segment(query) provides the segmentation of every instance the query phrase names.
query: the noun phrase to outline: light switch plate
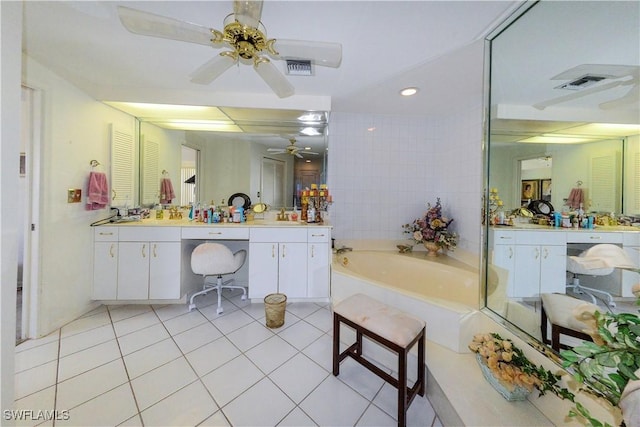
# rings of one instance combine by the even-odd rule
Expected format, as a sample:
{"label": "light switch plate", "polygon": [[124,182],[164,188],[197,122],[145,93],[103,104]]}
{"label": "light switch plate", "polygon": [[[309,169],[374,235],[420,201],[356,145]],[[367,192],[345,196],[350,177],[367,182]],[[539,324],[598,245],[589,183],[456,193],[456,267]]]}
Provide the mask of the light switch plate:
{"label": "light switch plate", "polygon": [[81,196],[82,192],[81,189],[68,189],[68,203],[77,203],[81,202]]}

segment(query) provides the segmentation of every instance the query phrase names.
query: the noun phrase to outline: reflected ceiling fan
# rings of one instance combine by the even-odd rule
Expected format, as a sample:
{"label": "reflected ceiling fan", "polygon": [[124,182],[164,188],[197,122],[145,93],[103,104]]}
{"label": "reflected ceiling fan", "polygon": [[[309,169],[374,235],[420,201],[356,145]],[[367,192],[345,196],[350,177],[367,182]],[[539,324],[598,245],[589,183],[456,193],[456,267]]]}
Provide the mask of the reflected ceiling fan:
{"label": "reflected ceiling fan", "polygon": [[266,30],[260,20],[263,4],[262,0],[235,0],[233,12],[226,17],[223,22],[224,27],[222,31],[192,23],[121,6],[117,8],[123,26],[132,33],[205,45],[215,48],[227,48],[215,57],[201,66],[190,75],[192,83],[209,84],[236,63],[252,64],[257,73],[275,93],[278,97],[283,98],[293,95],[295,91],[292,85],[271,61],[288,59],[307,60],[316,65],[336,68],[340,65],[342,56],[342,47],[340,43],[279,39],[267,39]]}
{"label": "reflected ceiling fan", "polygon": [[573,91],[568,94],[532,105],[536,108],[542,110],[550,106],[562,103],[618,87],[631,86],[627,92],[619,98],[600,103],[598,108],[605,109],[612,109],[639,102],[640,98],[640,66],[604,64],[583,64],[568,70],[552,78],[551,80],[571,80],[555,88]]}
{"label": "reflected ceiling fan", "polygon": [[[287,140],[289,140],[289,145],[284,148],[268,148],[267,151],[274,154],[288,154],[300,158],[304,158],[300,153],[300,148],[294,144],[297,142],[296,137],[292,137]],[[303,154],[318,155],[319,153],[309,151],[302,149]]]}

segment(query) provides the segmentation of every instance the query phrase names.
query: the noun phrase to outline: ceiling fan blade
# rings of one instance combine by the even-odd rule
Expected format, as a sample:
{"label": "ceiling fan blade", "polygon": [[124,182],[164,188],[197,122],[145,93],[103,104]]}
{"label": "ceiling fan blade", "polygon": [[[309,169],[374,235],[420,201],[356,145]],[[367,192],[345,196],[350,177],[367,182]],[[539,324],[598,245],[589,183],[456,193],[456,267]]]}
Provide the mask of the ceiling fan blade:
{"label": "ceiling fan blade", "polygon": [[254,68],[260,76],[270,87],[274,91],[278,97],[283,98],[293,95],[295,91],[293,87],[282,73],[266,58],[262,58],[254,63]]}
{"label": "ceiling fan blade", "polygon": [[342,59],[342,47],[340,43],[281,39],[275,39],[270,50],[270,56],[276,59],[305,59],[310,60],[317,65],[331,67],[339,67]]}
{"label": "ceiling fan blade", "polygon": [[599,86],[595,86],[590,88],[574,92],[567,95],[562,96],[538,103],[533,105],[534,108],[541,110],[549,106],[568,101],[592,94],[606,90],[625,84],[625,81],[616,80]]}
{"label": "ceiling fan blade", "polygon": [[236,59],[230,55],[224,54],[227,52],[223,52],[201,66],[190,75],[191,82],[199,84],[209,84],[236,63]]}
{"label": "ceiling fan blade", "polygon": [[297,157],[302,159],[303,158],[304,158],[302,155],[297,152],[293,153],[291,154],[293,154]]}
{"label": "ceiling fan blade", "polygon": [[118,12],[121,22],[128,31],[137,34],[195,43],[210,46],[222,46],[222,40],[214,42],[214,30],[200,25],[178,20],[171,18],[122,6],[118,6]]}
{"label": "ceiling fan blade", "polygon": [[640,83],[635,83],[626,94],[619,98],[614,100],[609,101],[599,104],[600,109],[610,109],[617,108],[629,104],[633,102],[637,103],[640,99]]}
{"label": "ceiling fan blade", "polygon": [[267,150],[268,152],[277,153],[283,153],[287,151],[285,149],[273,148],[268,148]]}
{"label": "ceiling fan blade", "polygon": [[243,25],[248,26],[253,28],[257,28],[261,18],[263,4],[263,0],[234,0],[234,11],[235,19]]}

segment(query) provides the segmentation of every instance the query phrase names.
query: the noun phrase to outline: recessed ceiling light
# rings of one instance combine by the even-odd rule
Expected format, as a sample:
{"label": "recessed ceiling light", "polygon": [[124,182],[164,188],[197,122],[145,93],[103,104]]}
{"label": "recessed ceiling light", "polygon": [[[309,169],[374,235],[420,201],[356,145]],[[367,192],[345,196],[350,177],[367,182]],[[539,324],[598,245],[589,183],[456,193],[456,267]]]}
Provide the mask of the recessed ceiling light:
{"label": "recessed ceiling light", "polygon": [[409,87],[401,90],[400,93],[403,96],[410,96],[414,95],[418,92],[418,88],[414,87]]}

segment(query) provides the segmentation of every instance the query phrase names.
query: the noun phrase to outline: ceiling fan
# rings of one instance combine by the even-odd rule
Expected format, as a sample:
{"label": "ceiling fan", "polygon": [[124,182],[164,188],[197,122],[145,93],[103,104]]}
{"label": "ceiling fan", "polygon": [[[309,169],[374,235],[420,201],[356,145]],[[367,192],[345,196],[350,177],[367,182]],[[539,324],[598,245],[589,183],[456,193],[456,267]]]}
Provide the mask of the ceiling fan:
{"label": "ceiling fan", "polygon": [[[289,140],[289,145],[284,148],[268,148],[267,151],[274,154],[287,154],[295,156],[299,158],[304,158],[300,153],[300,148],[294,144],[297,142],[296,137],[290,137]],[[303,150],[304,154],[317,155],[320,153]]]}
{"label": "ceiling fan", "polygon": [[267,39],[266,30],[260,20],[263,4],[263,0],[234,0],[234,12],[224,18],[222,31],[196,24],[121,6],[117,8],[123,26],[132,33],[205,45],[218,49],[227,48],[215,57],[201,66],[190,75],[192,83],[209,84],[236,63],[252,64],[257,73],[275,93],[278,97],[283,98],[293,95],[295,91],[292,85],[271,61],[291,59],[308,60],[316,65],[336,68],[340,65],[342,56],[342,47],[340,43],[279,39]]}

